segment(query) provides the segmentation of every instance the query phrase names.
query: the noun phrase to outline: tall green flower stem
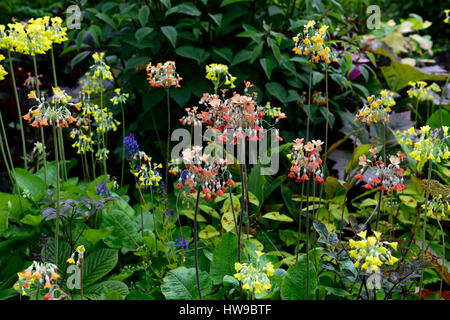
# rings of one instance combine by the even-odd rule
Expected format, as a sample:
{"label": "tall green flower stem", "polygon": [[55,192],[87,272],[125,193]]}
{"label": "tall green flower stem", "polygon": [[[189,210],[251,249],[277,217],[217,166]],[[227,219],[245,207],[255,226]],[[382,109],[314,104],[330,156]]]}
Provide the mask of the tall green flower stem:
{"label": "tall green flower stem", "polygon": [[[432,168],[432,160],[428,160],[428,169],[427,184],[426,189],[425,204],[424,217],[422,235],[422,243],[421,258],[423,261],[425,254],[425,250],[426,250],[425,246],[426,242],[426,232],[427,220],[428,204],[428,200],[430,192],[430,184]],[[424,272],[422,269],[419,288],[419,297],[423,296],[422,295],[423,283],[423,276]],[[443,252],[443,255],[445,255],[445,252]]]}
{"label": "tall green flower stem", "polygon": [[200,187],[198,187],[197,190],[197,196],[195,209],[194,220],[194,251],[195,259],[196,279],[199,297],[200,300],[202,300],[202,295],[200,285],[199,275],[198,256],[197,232],[197,216],[199,204],[200,192]]}
{"label": "tall green flower stem", "polygon": [[415,111],[415,121],[414,125],[416,129],[418,125],[417,126],[418,116],[418,111],[419,99],[416,100]]}
{"label": "tall green flower stem", "polygon": [[[125,116],[124,111],[123,104],[121,101],[120,103],[122,118],[122,144],[124,143],[125,133]],[[120,185],[122,188],[123,184],[124,169],[125,159],[125,149],[123,145],[122,147],[122,161],[121,180]]]}
{"label": "tall green flower stem", "polygon": [[170,113],[170,94],[169,87],[166,88],[167,108],[168,121],[167,128],[167,140],[166,157],[165,176],[165,183],[167,187],[168,185],[168,166],[170,158],[169,159],[170,151],[170,138],[171,134],[170,121],[171,120]]}
{"label": "tall green flower stem", "polygon": [[[377,207],[377,213],[375,227],[376,232],[377,230],[379,220],[381,205],[381,203],[384,191],[380,190],[379,193],[379,197]],[[386,165],[386,125],[387,124],[383,123],[383,127],[382,131],[383,131],[382,137],[383,141],[382,140],[383,148],[383,160]]]}
{"label": "tall green flower stem", "polygon": [[[1,128],[0,137],[0,147],[6,168],[12,184],[13,188],[15,188],[18,195],[19,203],[21,211],[21,213],[23,213],[22,202],[22,198],[21,196],[19,187],[17,183],[14,166],[12,160],[6,133],[5,132],[4,124],[2,116],[0,111],[0,124]],[[3,145],[3,138],[5,141],[5,148]],[[5,151],[6,148],[6,153]]]}
{"label": "tall green flower stem", "polygon": [[447,88],[450,78],[450,71],[447,77],[446,81],[442,90],[442,91],[439,104],[439,113],[440,123],[441,127],[444,126],[442,115],[442,105],[443,99],[446,93]]}
{"label": "tall green flower stem", "polygon": [[88,163],[87,156],[85,152],[82,152],[82,156],[84,160],[85,165],[85,169],[88,180],[89,182],[90,180],[89,168]]}
{"label": "tall green flower stem", "polygon": [[302,180],[301,190],[300,199],[300,206],[298,216],[298,233],[297,242],[295,250],[296,261],[294,262],[297,263],[298,261],[298,257],[300,244],[301,236],[301,230],[302,222],[301,224],[303,204],[304,186],[304,180]]}
{"label": "tall green flower stem", "polygon": [[[62,130],[58,130],[58,142],[60,146],[60,157],[62,165],[61,168],[62,176],[64,180],[68,180],[65,153],[64,141],[63,137]],[[50,50],[51,56],[52,69],[53,79],[55,87],[58,87],[58,85],[56,73],[56,67],[55,62],[53,44]],[[87,162],[86,165],[87,167]]]}
{"label": "tall green flower stem", "polygon": [[[324,179],[325,181],[325,173],[327,173],[328,169],[327,165],[328,147],[328,136],[329,116],[329,112],[328,91],[328,65],[326,62],[325,67],[325,77],[326,107],[326,116],[325,137],[325,149],[323,163],[323,167]],[[319,194],[319,205],[317,213],[319,212],[321,205],[324,186],[325,185],[321,184]]]}
{"label": "tall green flower stem", "polygon": [[10,69],[13,86],[16,103],[17,111],[18,113],[19,123],[21,134],[22,148],[23,152],[24,164],[25,170],[28,170],[26,147],[25,141],[23,124],[22,120],[20,104],[18,95],[17,91],[17,87],[15,77],[12,61],[11,57],[10,50],[7,50]]}
{"label": "tall green flower stem", "polygon": [[[341,214],[341,219],[339,231],[339,242],[341,242],[342,236],[342,231],[344,219],[344,215],[346,204],[349,189],[351,188],[352,184],[350,183],[352,179],[351,175],[350,178],[347,182],[345,186],[345,191]],[[352,170],[353,166],[356,149],[357,140],[361,129],[361,123],[360,123],[355,135],[355,140],[353,146],[352,158],[351,159],[349,171],[347,172],[347,176],[349,175]],[[344,175],[344,180],[346,180],[345,177]]]}
{"label": "tall green flower stem", "polygon": [[306,198],[307,196],[306,207],[307,214],[306,221],[306,235],[305,233],[306,240],[306,244],[305,242],[306,248],[306,276],[307,280],[306,285],[306,300],[309,300],[309,290],[310,274],[309,253],[309,236],[310,226],[309,221],[310,217],[309,206],[309,200],[310,184],[310,180],[307,180],[306,185]]}
{"label": "tall green flower stem", "polygon": [[58,243],[59,231],[60,209],[60,195],[59,174],[59,166],[58,147],[58,143],[56,129],[55,125],[53,125],[54,150],[55,154],[56,178],[56,209],[55,230],[55,263],[57,266],[58,262]]}
{"label": "tall green flower stem", "polygon": [[306,141],[309,141],[310,120],[311,112],[311,107],[310,109],[311,101],[311,95],[312,77],[312,62],[310,62],[309,82],[308,91],[308,96],[307,115],[307,122],[306,137]]}
{"label": "tall green flower stem", "polygon": [[[444,267],[445,265],[445,254],[446,250],[445,243],[445,234],[440,221],[438,218],[437,220],[442,236],[442,255],[441,266]],[[443,278],[444,277],[441,277],[440,284],[440,296],[442,296]]]}
{"label": "tall green flower stem", "polygon": [[[36,84],[36,92],[38,97],[40,98],[40,91],[38,74],[37,69],[36,57],[34,55],[33,57],[33,62],[34,72]],[[44,170],[44,180],[47,187],[47,168],[46,155],[45,153],[43,158]],[[44,152],[45,150],[45,146],[44,131],[42,126],[40,126],[40,128],[41,142],[44,147]],[[56,138],[54,135],[55,140],[56,142]]]}

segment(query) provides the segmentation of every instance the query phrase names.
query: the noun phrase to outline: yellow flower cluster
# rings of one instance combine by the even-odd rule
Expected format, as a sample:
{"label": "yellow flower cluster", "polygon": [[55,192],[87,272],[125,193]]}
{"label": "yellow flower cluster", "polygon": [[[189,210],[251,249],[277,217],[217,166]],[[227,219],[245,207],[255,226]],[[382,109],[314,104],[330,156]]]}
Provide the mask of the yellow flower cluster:
{"label": "yellow flower cluster", "polygon": [[325,61],[326,63],[330,63],[330,57],[333,62],[337,62],[337,57],[336,59],[335,53],[332,53],[330,48],[324,44],[326,38],[326,34],[328,26],[324,25],[317,29],[314,28],[316,23],[313,19],[304,26],[303,33],[300,33],[293,37],[292,39],[295,43],[293,50],[296,54],[301,55],[309,56],[311,57],[309,61],[314,63],[318,63],[321,61]]}
{"label": "yellow flower cluster", "polygon": [[410,81],[408,84],[412,87],[407,91],[409,97],[418,99],[420,101],[429,101],[433,100],[433,96],[432,91],[436,92],[440,92],[441,90],[439,86],[435,83],[432,83],[432,84],[428,86],[427,82],[423,81],[419,81],[415,82]]}
{"label": "yellow flower cluster", "polygon": [[[138,186],[145,186],[143,187],[152,186],[159,186],[160,182],[162,178],[159,171],[162,167],[162,164],[153,163],[152,166],[151,159],[144,151],[140,151],[131,158],[130,165],[131,171],[137,179]],[[136,164],[137,161],[140,164]]]}
{"label": "yellow flower cluster", "polygon": [[67,28],[62,27],[62,19],[58,17],[52,18],[47,16],[35,19],[33,18],[26,23],[16,22],[7,24],[9,29],[5,31],[5,26],[0,24],[0,47],[13,51],[27,55],[44,54],[51,49],[53,43],[61,43],[67,40]]}
{"label": "yellow flower cluster", "polygon": [[[438,220],[446,219],[450,214],[450,193],[445,196],[439,193],[438,197],[434,197],[428,201],[427,206],[427,216],[434,219],[440,219]],[[425,204],[424,203],[421,207],[425,209]]]}
{"label": "yellow flower cluster", "polygon": [[43,262],[39,262],[33,261],[32,265],[25,270],[18,273],[18,281],[14,284],[13,289],[17,291],[23,295],[27,295],[27,290],[31,288],[29,287],[36,282],[36,285],[40,287],[40,286],[45,280],[44,289],[49,289],[53,287],[52,281],[56,280],[61,276],[56,273],[58,267],[51,263]]}
{"label": "yellow flower cluster", "polygon": [[417,131],[412,127],[402,132],[398,131],[396,132],[399,144],[408,149],[413,149],[408,155],[420,163],[424,163],[428,160],[432,160],[439,163],[443,160],[449,159],[450,153],[447,143],[445,141],[449,137],[448,133],[449,129],[448,125],[441,128],[431,130],[430,126],[427,125],[422,127]]}
{"label": "yellow flower cluster", "polygon": [[113,113],[109,111],[106,107],[102,108],[98,107],[98,105],[94,105],[92,112],[92,114],[94,118],[96,126],[96,130],[98,134],[102,134],[112,130],[115,131],[117,130],[117,126],[121,123],[113,118]]}
{"label": "yellow flower cluster", "polygon": [[129,96],[129,94],[127,93],[121,93],[121,88],[118,88],[114,90],[115,94],[110,100],[114,105],[116,105],[120,103],[122,104],[125,103]]}
{"label": "yellow flower cluster", "polygon": [[229,86],[231,87],[229,88],[235,88],[234,82],[237,78],[232,76],[229,72],[228,70],[228,66],[223,64],[219,64],[213,63],[206,66],[206,79],[211,80],[213,83],[216,91],[222,84]]}
{"label": "yellow flower cluster", "polygon": [[281,112],[281,108],[279,107],[272,107],[270,103],[271,102],[267,102],[265,106],[263,106],[263,111],[265,116],[266,115],[272,118],[277,118],[277,121],[280,116],[283,118],[285,117],[285,114]]}
{"label": "yellow flower cluster", "polygon": [[110,66],[107,65],[104,60],[104,52],[100,53],[95,52],[92,56],[94,60],[94,65],[90,66],[90,68],[92,71],[92,79],[109,80],[113,80],[113,78],[112,74],[110,70]]}
{"label": "yellow flower cluster", "polygon": [[354,121],[356,122],[361,121],[361,123],[364,123],[369,126],[373,123],[377,123],[381,121],[389,122],[389,114],[392,110],[390,108],[396,104],[393,98],[393,93],[383,89],[380,93],[380,96],[376,97],[373,95],[367,97],[367,101],[369,104],[365,103],[363,107],[356,116]]}
{"label": "yellow flower cluster", "polygon": [[252,263],[243,263],[235,262],[235,270],[238,272],[234,276],[237,280],[242,281],[243,284],[242,289],[247,290],[253,293],[257,294],[267,290],[271,289],[270,277],[274,274],[274,267],[272,263],[268,262],[265,264],[261,263],[260,257],[264,254],[260,251],[256,251],[257,257],[256,261]]}
{"label": "yellow flower cluster", "polygon": [[450,12],[450,9],[445,9],[444,12],[446,16],[444,20],[444,23],[450,23],[450,14],[449,16]]}
{"label": "yellow flower cluster", "polygon": [[78,258],[76,263],[78,267],[83,260],[84,259],[85,247],[82,245],[81,245],[76,248],[76,249],[72,254],[67,260],[67,263],[74,264],[75,264],[75,259],[74,261],[75,254],[78,254]]}
{"label": "yellow flower cluster", "polygon": [[349,246],[353,249],[349,251],[350,256],[355,259],[354,268],[360,268],[368,273],[377,272],[382,265],[385,264],[392,265],[398,261],[398,259],[392,255],[389,246],[396,251],[398,243],[394,242],[380,241],[381,233],[374,230],[374,236],[369,236],[366,240],[367,229],[356,234],[363,240],[356,241],[352,239],[349,240]]}
{"label": "yellow flower cluster", "polygon": [[[3,65],[0,64],[0,80],[4,80],[4,76],[8,74],[8,72],[4,69]],[[0,61],[4,60],[5,58],[4,56],[0,54]]]}

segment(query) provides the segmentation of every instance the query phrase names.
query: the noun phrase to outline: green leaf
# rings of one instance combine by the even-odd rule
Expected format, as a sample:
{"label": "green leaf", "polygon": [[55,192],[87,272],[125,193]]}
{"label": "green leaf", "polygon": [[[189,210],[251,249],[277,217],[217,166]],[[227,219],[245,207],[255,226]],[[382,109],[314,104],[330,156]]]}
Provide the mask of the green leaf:
{"label": "green leaf", "polygon": [[111,214],[103,214],[103,221],[100,227],[106,229],[113,226],[113,231],[109,235],[103,239],[104,243],[110,247],[115,249],[126,248],[136,248],[135,240],[138,244],[141,237],[137,230],[137,226],[126,214],[121,211],[117,209],[113,209]]}
{"label": "green leaf", "polygon": [[[161,286],[161,290],[167,300],[198,300],[199,298],[196,280],[196,272],[195,268],[178,267],[180,268],[169,271],[163,280],[164,282]],[[206,295],[212,290],[212,283],[208,273],[204,271],[199,271],[199,282],[202,295]]]}
{"label": "green leaf", "polygon": [[[194,214],[195,214],[194,210],[193,210],[186,209],[181,211],[185,216],[192,220],[194,220]],[[206,220],[201,214],[197,213],[197,221],[200,222],[206,222]]]}
{"label": "green leaf", "polygon": [[350,159],[347,163],[345,170],[345,174],[346,174],[358,165],[358,160],[360,156],[367,153],[369,149],[373,148],[373,145],[360,145],[355,149],[355,153],[353,159],[353,163],[352,165],[352,159]]}
{"label": "green leaf", "polygon": [[109,235],[113,231],[113,227],[106,227],[108,228],[100,229],[88,229],[83,232],[82,237],[90,242],[94,245],[99,241],[103,239]]}
{"label": "green leaf", "polygon": [[[430,117],[427,122],[428,125],[432,128],[440,128],[441,126],[441,116],[442,118],[442,125],[446,125],[450,124],[450,113],[447,111],[443,109],[439,110],[436,110]],[[438,108],[438,105],[433,108]]]}
{"label": "green leaf", "polygon": [[214,284],[222,284],[225,275],[233,275],[235,272],[234,263],[238,261],[237,252],[238,254],[237,245],[237,236],[233,233],[229,232],[224,234],[221,238],[214,251],[213,255],[213,259],[210,266],[210,275],[212,280]]}
{"label": "green leaf", "polygon": [[273,59],[267,58],[261,58],[259,61],[268,79],[270,80],[271,78],[272,71],[275,65],[272,60]]}
{"label": "green leaf", "polygon": [[83,285],[87,287],[92,284],[106,275],[116,266],[118,259],[118,251],[111,249],[100,249],[89,254],[87,256],[83,265],[84,269],[83,278]]}
{"label": "green leaf", "polygon": [[171,26],[165,26],[161,27],[161,29],[162,32],[167,38],[175,49],[176,46],[177,36],[177,31],[175,27]]}
{"label": "green leaf", "polygon": [[243,49],[236,54],[233,59],[231,65],[232,66],[236,65],[248,60],[252,55],[252,51],[245,49]]}
{"label": "green leaf", "polygon": [[266,89],[270,95],[276,98],[285,105],[286,105],[287,96],[287,92],[286,90],[280,83],[276,82],[270,82],[266,83]]}
{"label": "green leaf", "polygon": [[207,51],[201,48],[197,48],[192,46],[186,45],[187,46],[182,46],[178,48],[175,50],[176,54],[187,58],[196,60],[199,64],[203,64],[210,55]]}
{"label": "green leaf", "polygon": [[96,25],[91,25],[88,29],[89,32],[94,39],[95,42],[97,46],[100,46],[100,42],[99,39],[101,38],[102,32],[100,27]]}
{"label": "green leaf", "polygon": [[247,2],[247,0],[225,0],[221,3],[220,7],[222,7],[232,4],[240,2]]}
{"label": "green leaf", "polygon": [[139,29],[135,32],[135,37],[139,42],[143,40],[142,39],[153,31],[153,28],[149,27],[143,27]]}
{"label": "green leaf", "polygon": [[108,24],[115,30],[117,30],[117,27],[115,22],[107,15],[103,13],[97,13],[96,16]]}
{"label": "green leaf", "polygon": [[8,221],[9,211],[4,210],[0,210],[0,236],[2,236],[5,230],[6,231],[8,228]]}
{"label": "green leaf", "polygon": [[188,101],[189,101],[191,96],[191,92],[189,88],[184,86],[180,87],[182,88],[176,88],[172,90],[170,90],[170,97],[175,100],[180,107],[184,107]]}
{"label": "green leaf", "polygon": [[230,64],[232,60],[233,53],[232,50],[226,47],[224,48],[219,48],[221,49],[215,48],[213,48],[213,52],[225,60]]}
{"label": "green leaf", "polygon": [[84,51],[78,54],[72,59],[71,63],[71,67],[72,71],[75,66],[76,65],[83,60],[92,53],[89,51]]}
{"label": "green leaf", "polygon": [[221,27],[222,22],[223,14],[219,13],[212,15],[214,14],[209,13],[208,14],[213,21],[217,24],[217,26]]}
{"label": "green leaf", "polygon": [[325,289],[328,294],[334,295],[339,297],[343,297],[351,295],[349,292],[340,288],[337,288],[325,286],[321,286],[321,288]]}
{"label": "green leaf", "polygon": [[286,230],[279,230],[279,234],[280,238],[288,247],[297,243],[297,232],[296,232],[293,230],[288,229]]}
{"label": "green leaf", "polygon": [[174,7],[173,7],[167,11],[166,16],[167,16],[174,13],[181,13],[192,16],[199,16],[201,15],[201,11],[199,11],[195,5],[191,2],[184,2],[179,5]]}
{"label": "green leaf", "polygon": [[19,221],[24,224],[33,226],[37,226],[40,224],[41,220],[41,215],[37,216],[29,214],[25,215],[26,216]]}
{"label": "green leaf", "polygon": [[[289,267],[289,268],[282,282],[281,287],[281,298],[284,300],[306,300],[307,297],[306,292],[307,281],[306,264],[306,256],[304,255],[299,257],[299,261],[296,265]],[[316,286],[317,279],[316,275],[316,271],[311,266],[309,274],[309,300],[313,299]]]}
{"label": "green leaf", "polygon": [[278,212],[270,212],[265,214],[261,217],[268,219],[277,221],[288,222],[292,222],[293,220],[292,218],[286,215],[282,214],[281,214]]}
{"label": "green leaf", "polygon": [[[129,294],[129,290],[126,284],[120,281],[113,280],[109,281],[106,281],[90,286],[84,290],[84,296],[92,300],[106,300],[108,292],[114,291],[118,293],[121,297],[123,299]],[[110,300],[112,299],[107,299]]]}
{"label": "green leaf", "polygon": [[147,24],[150,12],[150,8],[146,5],[139,9],[139,16],[138,16],[140,23],[142,27],[146,25]]}
{"label": "green leaf", "polygon": [[220,235],[220,233],[216,230],[214,226],[210,225],[207,225],[204,229],[199,232],[199,238],[202,239],[210,239]]}
{"label": "green leaf", "polygon": [[17,183],[22,191],[26,190],[26,189],[30,192],[32,200],[36,202],[40,200],[44,197],[46,188],[44,181],[38,177],[25,170],[21,168],[16,168],[15,171]]}

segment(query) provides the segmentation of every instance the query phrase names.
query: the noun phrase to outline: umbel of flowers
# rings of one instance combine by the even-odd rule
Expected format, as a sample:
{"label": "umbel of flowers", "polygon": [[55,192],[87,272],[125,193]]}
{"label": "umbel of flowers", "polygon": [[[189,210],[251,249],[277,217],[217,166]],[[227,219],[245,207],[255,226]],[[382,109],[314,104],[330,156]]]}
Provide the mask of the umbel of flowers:
{"label": "umbel of flowers", "polygon": [[259,251],[256,251],[257,257],[256,261],[248,263],[242,263],[236,262],[234,266],[237,273],[233,275],[237,280],[242,281],[243,284],[242,289],[250,291],[252,293],[258,294],[271,289],[270,277],[274,274],[274,267],[272,263],[268,262],[264,264],[260,259],[263,253]]}
{"label": "umbel of flowers", "polygon": [[296,54],[300,55],[309,56],[312,63],[318,63],[321,61],[325,61],[326,63],[330,63],[330,57],[333,62],[337,62],[337,59],[331,51],[329,47],[325,45],[326,37],[328,26],[324,25],[318,29],[314,28],[316,23],[313,19],[304,26],[303,32],[299,33],[291,39],[296,43],[293,50]]}
{"label": "umbel of flowers", "polygon": [[372,95],[367,97],[367,101],[361,109],[356,116],[354,121],[363,123],[369,126],[373,123],[384,122],[389,122],[389,114],[392,110],[390,108],[396,104],[393,98],[393,93],[383,89],[380,93],[380,96],[376,96]]}
{"label": "umbel of flowers", "polygon": [[66,94],[65,91],[58,88],[53,88],[53,96],[51,101],[47,101],[43,94],[41,97],[37,97],[35,91],[31,91],[28,97],[37,101],[37,104],[29,109],[28,113],[23,116],[23,119],[27,120],[30,125],[34,127],[53,125],[58,129],[61,127],[68,127],[70,123],[76,122],[76,121],[69,109],[69,106],[75,106],[75,104],[68,101],[72,98]]}
{"label": "umbel of flowers", "polygon": [[[450,194],[444,195],[440,194],[436,197],[433,197],[429,200],[427,204],[428,208],[427,209],[427,216],[438,220],[447,220],[450,214]],[[424,203],[421,207],[425,210],[426,206]]]}
{"label": "umbel of flowers", "polygon": [[176,72],[176,67],[174,61],[167,61],[163,64],[159,63],[155,66],[150,63],[148,64],[146,69],[148,75],[148,79],[147,79],[152,87],[161,87],[168,88],[172,86],[180,87],[179,82],[183,79]]}
{"label": "umbel of flowers", "polygon": [[76,249],[68,259],[67,258],[67,263],[74,264],[75,264],[75,255],[77,255],[77,259],[76,264],[79,267],[82,262],[84,258],[85,248],[83,245],[81,245],[76,248]]}
{"label": "umbel of flowers", "polygon": [[430,126],[426,125],[417,130],[412,127],[402,132],[398,131],[396,132],[399,144],[407,150],[411,150],[408,155],[413,159],[418,162],[418,171],[422,168],[426,161],[431,160],[434,162],[439,163],[443,160],[448,160],[450,156],[449,148],[447,143],[449,127],[445,125],[444,127],[431,130]]}
{"label": "umbel of flowers", "polygon": [[212,63],[212,64],[206,66],[206,79],[212,81],[214,85],[215,93],[217,93],[218,88],[223,84],[228,86],[231,88],[235,88],[234,82],[237,78],[233,76],[229,73],[228,66],[223,64]]}
{"label": "umbel of flowers", "polygon": [[[8,72],[4,69],[3,65],[0,64],[0,80],[4,80],[4,76],[8,74]],[[4,60],[5,58],[4,56],[0,54],[0,62]]]}
{"label": "umbel of flowers", "polygon": [[319,140],[315,140],[309,141],[305,144],[303,143],[304,139],[297,138],[294,142],[291,152],[287,156],[291,163],[290,173],[288,175],[289,178],[293,178],[298,184],[304,180],[309,180],[312,176],[316,182],[320,184],[324,184],[322,166],[322,161],[320,157],[320,153],[322,149],[321,146],[323,142]]}
{"label": "umbel of flowers", "polygon": [[377,148],[373,148],[369,150],[369,158],[364,154],[359,157],[359,164],[361,167],[360,172],[355,175],[355,178],[363,181],[363,177],[362,173],[369,168],[373,170],[375,177],[362,187],[370,190],[380,185],[380,190],[385,191],[389,189],[398,192],[406,189],[403,176],[404,174],[404,169],[400,167],[400,163],[405,159],[406,155],[399,150],[396,155],[389,155],[389,163],[387,166],[383,161],[382,155],[377,157]]}
{"label": "umbel of flowers", "polygon": [[[205,107],[204,111],[199,112],[198,107],[186,108],[187,114],[179,121],[184,125],[188,125],[199,126],[205,123],[207,127],[220,131],[218,143],[225,143],[230,142],[237,144],[245,138],[256,141],[264,137],[264,108],[256,103],[257,96],[256,92],[249,94],[247,89],[253,85],[249,82],[245,82],[246,87],[243,95],[235,92],[232,97],[225,99],[226,90],[222,90],[223,94],[221,99],[217,94],[211,95],[205,92],[199,103]],[[285,118],[285,114],[277,110],[272,110],[272,117],[279,119]],[[277,131],[275,138],[282,140]]]}
{"label": "umbel of flowers", "polygon": [[39,288],[45,281],[44,289],[49,289],[53,286],[52,281],[56,280],[61,276],[57,273],[58,267],[54,264],[46,262],[40,262],[34,261],[27,269],[23,271],[18,273],[18,281],[14,284],[13,288],[17,291],[21,293],[21,295],[27,295],[27,290],[30,289],[30,286],[35,283]]}
{"label": "umbel of flowers", "polygon": [[411,81],[407,83],[412,87],[407,91],[407,93],[410,98],[414,98],[419,100],[420,101],[426,101],[433,100],[433,96],[432,92],[440,92],[441,90],[437,84],[433,83],[429,86],[426,81],[421,81],[413,82]]}
{"label": "umbel of flowers", "polygon": [[352,250],[349,251],[350,256],[355,259],[354,266],[361,269],[367,273],[377,272],[382,265],[392,265],[398,261],[398,258],[392,255],[391,248],[396,250],[398,243],[394,242],[380,241],[381,233],[374,230],[374,236],[369,236],[366,240],[367,229],[356,234],[362,239],[358,241],[351,239],[349,241],[349,245]]}
{"label": "umbel of flowers", "polygon": [[222,196],[226,191],[226,187],[235,185],[231,175],[227,170],[227,168],[230,163],[225,159],[212,157],[208,154],[201,154],[202,148],[201,146],[193,146],[192,149],[186,149],[182,152],[184,164],[187,170],[183,170],[176,188],[183,189],[185,187],[189,188],[189,193],[195,193],[197,187],[202,194],[205,201],[209,201],[216,196]]}

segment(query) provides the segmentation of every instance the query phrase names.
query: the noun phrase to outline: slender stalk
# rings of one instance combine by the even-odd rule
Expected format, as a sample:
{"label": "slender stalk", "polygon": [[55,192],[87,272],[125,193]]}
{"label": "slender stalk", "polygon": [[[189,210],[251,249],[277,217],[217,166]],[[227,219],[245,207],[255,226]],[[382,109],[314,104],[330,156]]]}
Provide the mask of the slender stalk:
{"label": "slender stalk", "polygon": [[[442,257],[441,264],[442,268],[445,268],[445,249],[446,251],[445,244],[445,234],[440,221],[438,218],[437,221],[441,232],[442,234]],[[440,296],[442,296],[443,278],[444,277],[441,277],[440,284],[440,292],[439,290]]]}
{"label": "slender stalk", "polygon": [[[122,120],[122,144],[124,143],[125,133],[125,118],[123,104],[121,101],[120,106],[121,106]],[[122,161],[121,180],[120,185],[122,188],[123,184],[124,169],[125,157],[125,149],[123,145],[122,147]]]}
{"label": "slender stalk", "polygon": [[10,50],[7,50],[10,69],[13,86],[16,103],[17,111],[18,113],[19,123],[21,134],[22,148],[23,152],[24,164],[25,170],[28,170],[26,147],[25,141],[23,124],[22,120],[20,104],[18,95],[17,91],[17,87],[15,77],[12,61],[11,57]]}
{"label": "slender stalk", "polygon": [[84,160],[86,173],[88,180],[89,182],[90,180],[90,178],[89,169],[87,157],[85,152],[83,152],[83,156]]}
{"label": "slender stalk", "polygon": [[[426,233],[427,219],[428,205],[428,201],[430,190],[430,184],[432,168],[432,160],[428,160],[428,173],[426,191],[425,203],[424,218],[422,234],[422,244],[423,248],[421,251],[421,258],[423,261],[425,253]],[[419,288],[419,297],[422,297],[423,275],[424,273],[422,269]]]}
{"label": "slender stalk", "polygon": [[80,300],[83,300],[83,271],[84,263],[84,259],[81,259],[80,262]]}
{"label": "slender stalk", "polygon": [[419,101],[417,98],[415,108],[415,121],[414,125],[416,129],[418,125],[418,123],[417,125],[418,115],[418,109]]}
{"label": "slender stalk", "polygon": [[168,187],[168,169],[170,150],[170,138],[171,134],[170,121],[171,120],[170,113],[170,95],[169,88],[166,88],[167,108],[168,121],[167,128],[167,140],[166,157],[165,176],[165,182]]}
{"label": "slender stalk", "polygon": [[55,125],[53,125],[54,150],[55,154],[56,176],[56,209],[55,230],[55,263],[57,266],[58,262],[58,243],[59,231],[60,209],[60,195],[59,174],[59,166],[58,147],[58,143],[56,129]]}
{"label": "slender stalk", "polygon": [[[326,116],[325,137],[325,150],[323,164],[323,168],[324,178],[325,180],[325,174],[328,170],[327,164],[328,148],[328,138],[329,116],[329,112],[328,91],[328,64],[325,64],[325,79],[326,101]],[[319,198],[319,207],[317,213],[319,212],[321,205],[324,186],[323,184],[320,185]]]}
{"label": "slender stalk", "polygon": [[307,279],[306,288],[306,300],[309,300],[309,290],[310,274],[309,253],[309,228],[310,230],[309,219],[310,214],[309,211],[309,198],[310,180],[308,180],[306,184],[306,192],[307,202],[306,206],[307,211],[306,224],[306,236],[305,234],[306,240],[306,275]]}
{"label": "slender stalk", "polygon": [[311,108],[310,110],[311,98],[311,92],[312,74],[312,62],[310,62],[310,69],[309,78],[308,95],[307,118],[307,122],[306,137],[306,141],[309,141],[309,136],[310,122]]}
{"label": "slender stalk", "polygon": [[197,216],[199,203],[200,193],[200,187],[198,187],[197,190],[197,195],[195,211],[194,218],[194,245],[195,259],[196,279],[199,297],[200,300],[202,300],[202,296],[201,292],[199,276],[198,255],[197,233]]}
{"label": "slender stalk", "polygon": [[[34,72],[36,84],[36,92],[38,97],[40,98],[40,91],[38,74],[37,67],[36,58],[37,57],[33,56],[33,62]],[[47,184],[47,167],[46,156],[45,154],[43,158],[44,166],[44,179],[46,186]],[[44,131],[42,126],[40,126],[41,144],[45,147]]]}
{"label": "slender stalk", "polygon": [[298,216],[298,232],[297,244],[295,249],[296,263],[298,262],[298,256],[300,243],[301,237],[301,229],[302,223],[301,223],[303,204],[304,185],[304,180],[302,180],[301,192],[300,197],[300,206]]}
{"label": "slender stalk", "polygon": [[247,182],[247,167],[245,163],[244,164],[244,172],[245,188],[246,196],[245,200],[246,210],[246,216],[247,222],[246,220],[247,226],[247,233],[246,231],[247,236],[247,240],[249,240],[250,221],[249,217],[250,213],[249,206],[249,194]]}

